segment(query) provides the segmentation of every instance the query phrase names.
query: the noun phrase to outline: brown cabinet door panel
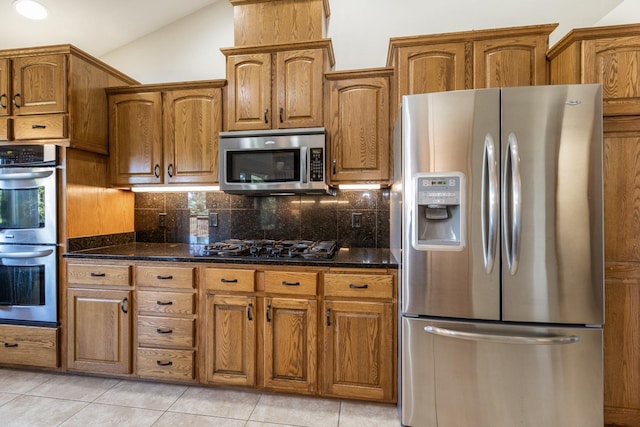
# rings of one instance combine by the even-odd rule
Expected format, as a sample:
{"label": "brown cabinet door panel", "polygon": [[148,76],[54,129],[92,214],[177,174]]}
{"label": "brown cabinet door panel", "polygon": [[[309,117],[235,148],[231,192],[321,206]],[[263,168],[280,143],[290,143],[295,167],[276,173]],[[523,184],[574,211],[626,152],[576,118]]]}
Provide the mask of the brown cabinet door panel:
{"label": "brown cabinet door panel", "polygon": [[67,75],[67,67],[66,56],[62,54],[54,55],[40,55],[29,57],[22,57],[13,59],[13,89],[12,102],[14,102],[14,114],[18,115],[48,113],[61,113],[66,112],[67,93],[66,89]]}
{"label": "brown cabinet door panel", "polygon": [[228,99],[227,122],[226,130],[246,130],[271,129],[271,54],[266,52],[261,54],[234,55],[227,57],[227,79],[228,83],[227,94]]}

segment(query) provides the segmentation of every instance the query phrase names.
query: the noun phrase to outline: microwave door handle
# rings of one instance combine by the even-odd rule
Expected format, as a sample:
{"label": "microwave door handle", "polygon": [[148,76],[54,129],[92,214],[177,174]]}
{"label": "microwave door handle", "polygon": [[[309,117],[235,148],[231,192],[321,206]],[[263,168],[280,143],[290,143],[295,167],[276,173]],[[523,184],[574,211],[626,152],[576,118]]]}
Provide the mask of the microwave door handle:
{"label": "microwave door handle", "polygon": [[307,167],[308,157],[307,153],[308,147],[301,147],[301,157],[302,155],[301,164],[301,178],[303,183],[307,183],[308,182],[307,175]]}
{"label": "microwave door handle", "polygon": [[22,172],[16,173],[0,174],[0,181],[19,180],[29,180],[34,179],[45,178],[53,174],[54,170],[31,172]]}
{"label": "microwave door handle", "polygon": [[53,253],[53,249],[46,249],[48,250],[34,251],[15,252],[7,253],[0,253],[0,258],[13,259],[21,259],[40,258],[45,257]]}

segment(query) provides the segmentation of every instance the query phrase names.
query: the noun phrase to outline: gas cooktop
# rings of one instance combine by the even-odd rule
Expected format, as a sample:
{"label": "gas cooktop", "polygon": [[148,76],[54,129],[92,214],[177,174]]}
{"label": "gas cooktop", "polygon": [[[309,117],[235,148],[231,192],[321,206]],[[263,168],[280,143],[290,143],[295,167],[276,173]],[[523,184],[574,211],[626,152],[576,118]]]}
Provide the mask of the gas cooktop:
{"label": "gas cooktop", "polygon": [[257,258],[318,259],[332,259],[337,252],[338,246],[336,241],[283,240],[271,240],[267,239],[255,240],[230,239],[205,245],[202,251],[202,256],[223,257],[248,257]]}

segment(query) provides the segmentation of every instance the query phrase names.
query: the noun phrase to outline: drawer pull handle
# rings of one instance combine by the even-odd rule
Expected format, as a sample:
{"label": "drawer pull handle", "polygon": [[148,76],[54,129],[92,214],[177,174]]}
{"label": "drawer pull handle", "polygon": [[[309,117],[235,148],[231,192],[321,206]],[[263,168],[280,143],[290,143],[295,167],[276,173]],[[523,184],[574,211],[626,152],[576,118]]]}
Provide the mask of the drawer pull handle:
{"label": "drawer pull handle", "polygon": [[229,279],[221,278],[220,281],[222,283],[237,283],[238,281],[238,279]]}
{"label": "drawer pull handle", "polygon": [[90,275],[92,277],[105,277],[106,275],[106,273],[99,273],[91,272]]}
{"label": "drawer pull handle", "polygon": [[173,302],[171,301],[157,301],[157,305],[164,306],[168,306],[173,304]]}
{"label": "drawer pull handle", "polygon": [[32,129],[46,129],[46,125],[33,124],[32,127]]}
{"label": "drawer pull handle", "polygon": [[16,108],[21,108],[21,106],[19,102],[18,103],[18,98],[21,98],[21,94],[19,93],[18,93],[14,95],[13,99],[13,103]]}
{"label": "drawer pull handle", "polygon": [[7,96],[5,92],[4,94],[0,95],[0,108],[5,109],[7,109],[7,105],[6,100],[7,102]]}
{"label": "drawer pull handle", "polygon": [[173,276],[171,275],[166,276],[158,275],[157,278],[159,280],[172,280],[173,278]]}
{"label": "drawer pull handle", "polygon": [[247,307],[247,312],[248,320],[251,321],[253,320],[252,310],[253,306],[252,302],[251,304],[250,302]]}
{"label": "drawer pull handle", "polygon": [[290,282],[282,281],[282,285],[285,286],[300,286],[300,282]]}
{"label": "drawer pull handle", "polygon": [[267,322],[271,322],[271,306],[269,303],[266,308],[266,318]]}
{"label": "drawer pull handle", "polygon": [[267,114],[268,116],[269,109],[265,109],[264,112],[264,123],[267,124],[269,123]]}
{"label": "drawer pull handle", "polygon": [[329,308],[327,308],[325,313],[326,317],[326,322],[327,326],[331,326],[331,309]]}
{"label": "drawer pull handle", "polygon": [[165,362],[163,362],[159,360],[156,361],[157,366],[172,366],[173,363],[171,361]]}
{"label": "drawer pull handle", "polygon": [[4,344],[5,349],[6,348],[13,348],[18,347],[18,344],[16,343],[11,344],[6,342]]}
{"label": "drawer pull handle", "polygon": [[171,329],[164,329],[158,328],[156,329],[157,333],[162,334],[170,334],[174,331]]}
{"label": "drawer pull handle", "polygon": [[367,289],[368,287],[368,285],[367,284],[361,285],[349,284],[349,288],[352,289]]}
{"label": "drawer pull handle", "polygon": [[128,297],[124,297],[126,298],[123,298],[120,305],[121,311],[125,314],[129,313],[128,312]]}

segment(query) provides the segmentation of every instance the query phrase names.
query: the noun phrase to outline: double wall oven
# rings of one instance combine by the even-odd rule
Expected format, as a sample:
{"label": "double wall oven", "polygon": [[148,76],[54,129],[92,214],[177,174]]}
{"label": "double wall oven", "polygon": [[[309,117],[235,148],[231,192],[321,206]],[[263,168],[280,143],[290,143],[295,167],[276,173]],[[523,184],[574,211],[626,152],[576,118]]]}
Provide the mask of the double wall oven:
{"label": "double wall oven", "polygon": [[57,163],[56,147],[52,145],[25,145],[23,146],[0,146],[0,323],[34,324],[55,326],[57,322]]}

